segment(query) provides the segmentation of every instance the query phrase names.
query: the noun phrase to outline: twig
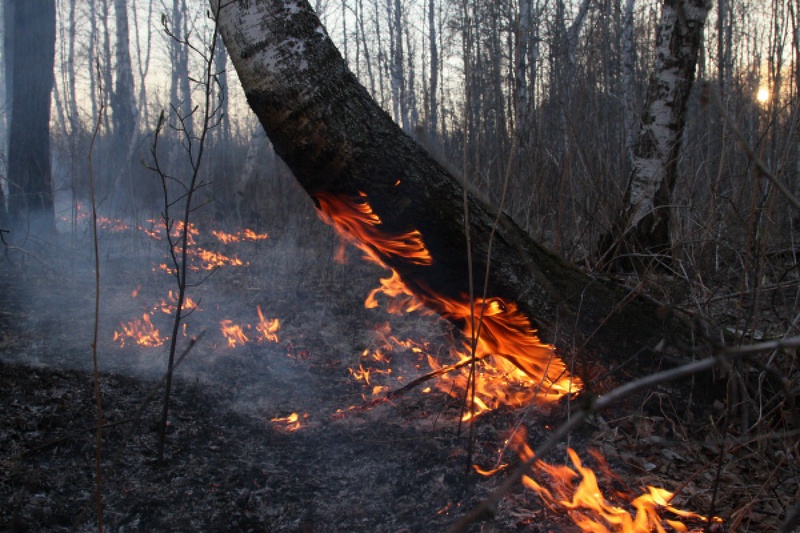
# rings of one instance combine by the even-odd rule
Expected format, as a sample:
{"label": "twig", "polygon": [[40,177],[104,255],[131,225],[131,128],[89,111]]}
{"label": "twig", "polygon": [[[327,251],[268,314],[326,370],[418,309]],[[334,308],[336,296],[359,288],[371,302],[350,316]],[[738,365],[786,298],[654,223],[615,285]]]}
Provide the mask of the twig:
{"label": "twig", "polygon": [[[156,166],[161,177],[165,204],[163,218],[169,250],[175,270],[178,292],[166,373],[165,389],[158,443],[158,461],[163,464],[163,459],[170,398],[173,369],[179,329],[182,318],[182,308],[187,288],[188,252],[189,240],[188,231],[190,215],[193,211],[192,202],[194,194],[198,189],[198,179],[206,145],[207,136],[212,126],[211,120],[217,113],[217,109],[212,109],[211,98],[211,83],[215,76],[212,69],[216,46],[212,45],[208,57],[202,56],[206,63],[204,88],[203,125],[198,141],[196,157],[193,150],[192,136],[185,126],[186,117],[174,109],[180,123],[185,143],[184,148],[187,153],[192,171],[188,186],[183,186],[186,191],[182,222],[181,236],[177,241],[173,240],[170,230],[171,220],[169,216],[170,203],[165,174],[160,171],[154,140],[153,154]],[[218,24],[215,22],[211,42],[215,43],[219,34]],[[179,43],[198,51],[190,42],[188,36]],[[175,249],[180,242],[180,260]],[[159,127],[163,125],[163,111],[159,120]],[[199,107],[195,107],[190,114],[193,114]]]}
{"label": "twig", "polygon": [[[93,365],[93,376],[94,396],[97,413],[95,448],[96,507],[98,532],[103,533],[102,492],[102,439],[104,426],[102,400],[99,382],[98,340],[100,305],[100,269],[98,229],[96,201],[92,160],[94,145],[100,130],[105,105],[100,97],[100,104],[94,130],[87,155],[88,176],[91,207],[93,248],[95,277],[94,319],[93,326],[93,333],[91,346]],[[100,66],[98,59],[97,68],[99,74]],[[102,92],[102,83],[98,89]],[[98,79],[103,79],[99,75]]]}
{"label": "twig", "polygon": [[419,385],[432,379],[476,362],[476,358],[472,357],[461,361],[457,363],[435,370],[417,378],[400,388],[387,394],[387,399],[395,398],[406,393]]}
{"label": "twig", "polygon": [[536,449],[532,457],[523,463],[508,476],[490,496],[447,530],[448,533],[458,533],[474,522],[493,517],[498,503],[510,490],[514,488],[529,471],[532,465],[546,456],[559,442],[588,417],[607,408],[633,393],[659,384],[690,376],[728,362],[752,355],[784,348],[800,348],[800,336],[782,340],[759,343],[747,346],[725,349],[718,354],[671,369],[659,372],[622,385],[616,388],[599,398],[584,398],[584,402],[571,418],[557,428],[545,442]]}

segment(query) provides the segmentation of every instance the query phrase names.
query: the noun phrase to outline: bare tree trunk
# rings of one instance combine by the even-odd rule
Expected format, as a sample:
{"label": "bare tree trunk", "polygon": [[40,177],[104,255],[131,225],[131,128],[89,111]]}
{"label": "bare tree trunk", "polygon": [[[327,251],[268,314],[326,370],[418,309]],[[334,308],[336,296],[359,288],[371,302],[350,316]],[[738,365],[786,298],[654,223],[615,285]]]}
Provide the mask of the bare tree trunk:
{"label": "bare tree trunk", "polygon": [[391,61],[390,66],[390,74],[393,104],[393,113],[395,121],[402,126],[404,130],[409,131],[406,91],[402,18],[402,8],[400,0],[387,0],[387,23],[389,28],[390,50]]}
{"label": "bare tree trunk", "polygon": [[362,43],[361,47],[363,48],[364,58],[367,71],[367,76],[369,81],[371,94],[373,97],[377,97],[376,88],[369,48],[366,37],[366,33],[364,27],[364,20],[365,16],[364,13],[363,0],[357,0],[357,7],[358,13],[357,22]]}
{"label": "bare tree trunk", "polygon": [[18,229],[40,235],[46,235],[54,229],[54,208],[50,159],[50,123],[51,93],[54,82],[54,65],[56,29],[55,0],[14,0],[13,65],[13,102],[11,112],[8,161],[9,211],[12,223]]}
{"label": "bare tree trunk", "polygon": [[87,55],[87,59],[89,75],[89,87],[91,107],[91,115],[93,119],[98,116],[98,99],[100,96],[97,91],[98,80],[97,79],[97,53],[96,44],[98,40],[97,29],[97,17],[95,0],[89,0],[89,11],[90,31]]}
{"label": "bare tree trunk", "polygon": [[[10,109],[13,97],[13,68],[14,46],[14,7],[15,3],[12,1],[6,1],[2,3],[3,7],[3,72],[4,76],[3,87],[3,97],[0,104],[4,110]],[[7,111],[3,115],[3,141],[0,147],[1,152],[7,155],[8,129],[8,125]]]}
{"label": "bare tree trunk", "polygon": [[[662,5],[662,14],[657,36],[655,63],[649,85],[639,133],[634,150],[633,167],[624,198],[624,205],[613,226],[612,232],[601,239],[600,250],[606,261],[617,257],[656,253],[662,254],[670,249],[669,223],[670,219],[670,200],[677,176],[677,164],[689,95],[693,85],[698,56],[702,42],[704,26],[710,7],[706,0],[667,0]],[[632,264],[628,260],[620,265]]]}
{"label": "bare tree trunk", "polygon": [[[100,0],[100,11],[102,34],[102,58],[100,62],[100,72],[102,88],[102,93],[101,97],[105,107],[108,107],[110,96],[113,92],[113,85],[110,32],[109,25],[109,20],[111,16],[109,6],[109,0]],[[106,131],[110,131],[109,118],[109,113],[103,113],[102,115],[104,126]]]}
{"label": "bare tree trunk", "polygon": [[436,34],[435,5],[435,0],[428,0],[428,32],[430,59],[430,69],[428,106],[427,113],[429,129],[429,137],[433,143],[438,143],[438,111],[437,92],[439,88],[439,65],[438,44]]}
{"label": "bare tree trunk", "polygon": [[344,54],[344,58],[346,62],[349,62],[348,38],[347,23],[347,0],[341,0],[342,22],[342,36],[343,42],[342,42]]}
{"label": "bare tree trunk", "polygon": [[[373,242],[365,246],[398,274],[412,293],[426,305],[464,327],[442,305],[443,298],[462,302],[469,293],[482,294],[485,277],[492,311],[497,319],[523,313],[545,342],[553,342],[568,362],[575,356],[575,371],[586,378],[612,366],[618,379],[642,372],[659,363],[655,346],[676,343],[685,349],[702,336],[684,318],[623,287],[587,276],[538,244],[508,218],[471,195],[465,195],[461,183],[402,132],[354,78],[306,0],[243,0],[226,3],[218,17],[220,30],[247,97],[276,150],[317,205],[323,208],[334,200],[361,207],[366,200],[378,221],[376,230],[386,236],[418,235],[419,240],[402,241],[411,245],[421,243],[430,255],[430,261],[421,261],[411,253],[386,251]],[[467,237],[463,202],[468,204],[471,250],[475,283],[471,288],[467,271]],[[218,0],[211,0],[213,13],[218,11]]]}
{"label": "bare tree trunk", "polygon": [[[795,106],[793,114],[795,118],[795,130],[796,146],[800,146],[800,0],[795,0],[793,4],[789,4],[790,12],[793,16],[792,19],[792,28],[794,60],[794,75],[795,91],[794,98]],[[800,187],[800,149],[795,154],[795,173],[796,179],[794,184],[796,192]]]}
{"label": "bare tree trunk", "polygon": [[514,59],[514,72],[515,76],[514,95],[514,119],[515,133],[520,151],[524,149],[527,143],[525,142],[528,129],[528,123],[530,114],[529,99],[529,80],[533,77],[528,74],[529,67],[528,62],[528,50],[532,36],[531,24],[532,12],[531,0],[520,0],[517,27],[515,34],[516,43]]}
{"label": "bare tree trunk", "polygon": [[621,39],[622,51],[622,88],[624,112],[625,146],[628,163],[632,168],[633,160],[633,150],[636,134],[636,114],[634,108],[635,96],[634,77],[634,12],[635,0],[626,0],[624,8]]}
{"label": "bare tree trunk", "polygon": [[221,219],[230,211],[231,207],[236,200],[233,189],[228,182],[229,174],[229,155],[231,135],[229,112],[229,94],[227,80],[228,57],[221,38],[218,38],[215,44],[217,48],[214,57],[216,63],[215,68],[218,78],[218,82],[214,92],[219,102],[221,100],[219,124],[213,132],[214,136],[213,153],[214,165],[211,200],[214,204],[215,218]]}
{"label": "bare tree trunk", "polygon": [[70,127],[70,132],[71,136],[77,135],[80,124],[80,117],[77,103],[76,80],[75,50],[76,38],[76,0],[69,0],[68,20],[67,51],[67,72],[66,72],[68,88],[68,103]]}
{"label": "bare tree trunk", "polygon": [[[180,104],[180,108],[184,123],[186,129],[190,138],[194,137],[194,118],[192,114],[193,107],[191,91],[191,82],[189,68],[189,48],[187,44],[181,43],[177,43],[178,47],[176,55],[178,59],[176,66],[176,74],[179,80],[181,97]],[[188,38],[189,34],[189,26],[187,5],[185,0],[180,0],[179,8],[174,11],[178,16],[176,20],[177,29],[180,40],[185,42]],[[175,6],[178,7],[177,0]]]}
{"label": "bare tree trunk", "polygon": [[[5,77],[2,86],[2,96],[0,100],[0,105],[4,110],[10,108],[10,99],[12,94],[13,68],[13,2],[7,1],[0,4],[3,18],[2,25],[3,30],[2,71]],[[4,158],[0,165],[0,229],[5,229],[7,222],[7,214],[4,187],[6,165],[5,164],[5,157],[7,153],[8,131],[7,113],[3,112],[0,121],[0,154]]]}
{"label": "bare tree trunk", "polygon": [[146,26],[147,30],[146,37],[146,45],[143,51],[139,40],[140,32],[138,20],[137,9],[133,10],[134,35],[136,35],[137,66],[140,84],[139,89],[139,105],[140,109],[139,116],[145,124],[149,124],[149,112],[146,85],[147,77],[149,72],[152,43],[152,24],[153,2],[148,3],[148,13]]}
{"label": "bare tree trunk", "polygon": [[410,24],[406,22],[405,26],[406,50],[406,60],[408,75],[408,80],[406,88],[406,104],[407,124],[406,129],[411,132],[415,131],[419,122],[419,114],[416,89],[415,49],[411,36]]}
{"label": "bare tree trunk", "polygon": [[377,64],[379,87],[379,95],[377,96],[382,107],[385,107],[385,93],[384,70],[386,59],[382,44],[379,7],[377,0],[373,1],[374,13],[374,18],[376,34],[375,33],[378,47]]}
{"label": "bare tree trunk", "polygon": [[114,0],[116,31],[116,62],[114,70],[116,74],[116,83],[110,101],[112,114],[113,128],[117,153],[123,156],[127,150],[136,126],[136,105],[134,97],[133,78],[129,42],[127,0]]}

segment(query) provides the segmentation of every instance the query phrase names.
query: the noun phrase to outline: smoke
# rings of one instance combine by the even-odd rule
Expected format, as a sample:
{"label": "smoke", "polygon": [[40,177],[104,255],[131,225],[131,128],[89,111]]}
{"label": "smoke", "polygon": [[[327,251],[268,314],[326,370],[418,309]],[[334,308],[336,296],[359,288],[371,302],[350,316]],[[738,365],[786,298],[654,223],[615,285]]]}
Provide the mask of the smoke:
{"label": "smoke", "polygon": [[[360,402],[363,384],[356,383],[347,369],[358,366],[362,353],[386,343],[379,326],[392,319],[403,333],[443,335],[432,318],[390,317],[381,310],[364,310],[363,300],[385,272],[361,260],[359,251],[351,250],[346,265],[333,261],[340,244],[330,228],[317,219],[310,201],[304,203],[278,223],[247,226],[254,234],[265,238],[224,243],[218,235],[242,235],[243,226],[217,223],[200,214],[196,218],[192,249],[213,252],[215,257],[236,258],[240,263],[224,262],[212,269],[198,256],[191,256],[187,297],[191,299],[179,330],[178,355],[187,348],[192,338],[199,338],[175,373],[178,387],[200,386],[218,392],[236,410],[278,416],[293,411],[334,411]],[[6,248],[2,278],[2,309],[14,318],[2,325],[15,340],[0,353],[3,359],[28,365],[90,371],[92,367],[91,341],[94,316],[95,276],[90,212],[86,205],[59,204],[56,236],[48,241],[21,240],[14,248]],[[99,364],[101,371],[134,376],[155,382],[165,373],[177,287],[159,214],[115,217],[113,213],[100,213],[98,219],[100,266]],[[158,333],[159,345],[142,346],[124,332],[146,319]],[[266,319],[279,319],[278,342],[260,339],[258,308]],[[238,326],[247,340],[232,347],[221,330],[222,320]]]}

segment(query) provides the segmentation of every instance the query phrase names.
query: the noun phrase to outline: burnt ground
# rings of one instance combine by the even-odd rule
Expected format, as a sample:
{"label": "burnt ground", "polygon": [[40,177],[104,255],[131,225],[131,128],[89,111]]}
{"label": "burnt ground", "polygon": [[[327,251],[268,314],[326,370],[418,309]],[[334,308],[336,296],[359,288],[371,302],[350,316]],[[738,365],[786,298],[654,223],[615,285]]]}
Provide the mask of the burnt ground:
{"label": "burnt ground", "polygon": [[[337,245],[330,233],[301,226],[278,231],[265,241],[218,248],[250,263],[240,267],[223,267],[210,276],[196,272],[190,293],[200,307],[186,319],[188,336],[203,334],[176,371],[163,464],[157,460],[166,347],[122,346],[112,338],[119,325],[149,312],[162,332],[169,329],[169,316],[152,309],[174,284],[157,266],[163,259],[163,242],[149,240],[136,232],[103,233],[98,354],[103,411],[102,500],[104,525],[108,531],[440,532],[479,502],[503,480],[503,473],[485,478],[469,470],[467,429],[458,425],[459,403],[444,393],[414,390],[390,402],[371,400],[370,387],[354,379],[351,369],[368,364],[362,352],[393,347],[391,373],[373,377],[392,389],[425,372],[423,357],[386,339],[414,338],[432,354],[444,353],[454,337],[449,326],[431,317],[398,317],[360,304],[382,272],[360,262],[355,251],[344,266],[331,261]],[[69,236],[56,248],[10,249],[0,261],[0,470],[0,532],[96,531],[97,527],[94,496],[96,411],[92,377],[93,273],[86,235]],[[778,421],[756,437],[724,424],[726,405],[696,406],[660,388],[628,405],[596,417],[568,439],[585,459],[588,447],[600,450],[618,475],[612,482],[615,492],[638,491],[647,483],[678,491],[677,505],[703,513],[713,508],[731,531],[777,531],[798,491],[797,435],[782,436],[779,405],[765,405]],[[504,444],[511,428],[525,426],[531,443],[541,442],[565,416],[566,407],[500,409],[477,419],[472,461],[485,468],[517,460]],[[521,486],[503,500],[495,520],[474,525],[471,531],[575,532],[562,511],[548,508]],[[220,319],[253,324],[257,304],[267,316],[281,318],[280,340],[230,348],[218,329]],[[294,431],[275,419],[299,413],[301,427]],[[566,443],[551,457],[562,462]]]}

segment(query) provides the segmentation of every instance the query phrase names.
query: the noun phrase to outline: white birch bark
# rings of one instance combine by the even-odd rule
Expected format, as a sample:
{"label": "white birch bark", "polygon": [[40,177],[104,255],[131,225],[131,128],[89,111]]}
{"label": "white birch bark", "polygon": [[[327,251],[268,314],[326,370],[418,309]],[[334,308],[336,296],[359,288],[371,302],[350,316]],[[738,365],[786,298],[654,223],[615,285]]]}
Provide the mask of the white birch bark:
{"label": "white birch bark", "polygon": [[521,149],[524,145],[522,136],[527,132],[528,128],[529,105],[528,82],[529,77],[527,73],[529,67],[527,63],[529,42],[531,38],[531,0],[520,0],[519,6],[518,25],[516,36],[515,62],[514,66],[515,78],[515,98],[514,102],[515,120],[515,132]]}
{"label": "white birch bark", "polygon": [[655,60],[640,131],[633,159],[633,169],[626,201],[629,212],[628,228],[636,227],[648,215],[653,214],[656,207],[656,193],[665,184],[671,189],[677,169],[677,160],[680,144],[680,137],[685,121],[685,108],[692,85],[705,22],[710,8],[706,0],[668,0],[663,3],[662,14],[657,36]]}

